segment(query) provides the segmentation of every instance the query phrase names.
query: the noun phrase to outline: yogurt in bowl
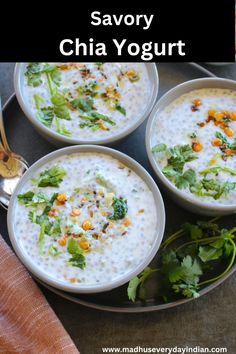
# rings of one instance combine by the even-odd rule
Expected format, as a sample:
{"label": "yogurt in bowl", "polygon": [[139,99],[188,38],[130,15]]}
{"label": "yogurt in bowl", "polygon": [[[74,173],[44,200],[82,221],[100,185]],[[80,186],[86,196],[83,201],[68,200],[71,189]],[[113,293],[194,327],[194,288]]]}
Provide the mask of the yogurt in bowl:
{"label": "yogurt in bowl", "polygon": [[158,249],[164,232],[165,214],[162,198],[156,185],[147,172],[133,160],[122,153],[106,148],[86,146],[65,148],[48,155],[32,166],[24,176],[11,200],[8,215],[8,225],[11,241],[16,252],[24,264],[40,279],[51,285],[71,292],[86,293],[105,291],[118,286],[126,282],[136,275],[151,261]]}
{"label": "yogurt in bowl", "polygon": [[99,143],[103,144],[112,142],[124,137],[140,125],[150,111],[156,99],[158,87],[158,77],[155,64],[131,63],[29,63],[27,64],[17,64],[15,72],[15,89],[18,100],[23,110],[30,120],[41,133],[50,140],[59,144]]}
{"label": "yogurt in bowl", "polygon": [[180,85],[168,92],[159,102],[153,112],[147,128],[147,147],[149,158],[156,172],[171,194],[177,196],[176,200],[182,205],[198,213],[213,215],[225,214],[234,212],[236,207],[236,86],[236,82],[229,80],[208,78],[190,81]]}

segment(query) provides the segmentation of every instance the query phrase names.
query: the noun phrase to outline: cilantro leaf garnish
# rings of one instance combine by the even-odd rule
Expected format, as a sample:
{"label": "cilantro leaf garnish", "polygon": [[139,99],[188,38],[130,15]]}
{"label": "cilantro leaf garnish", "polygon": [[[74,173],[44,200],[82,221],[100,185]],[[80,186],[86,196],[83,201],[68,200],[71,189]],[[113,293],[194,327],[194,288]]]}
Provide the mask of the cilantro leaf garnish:
{"label": "cilantro leaf garnish", "polygon": [[85,257],[80,249],[76,240],[72,238],[71,237],[68,241],[67,251],[73,256],[68,260],[68,262],[69,264],[74,267],[78,267],[83,270],[86,266],[86,262]]}
{"label": "cilantro leaf garnish", "polygon": [[157,153],[162,152],[167,150],[167,145],[163,143],[161,143],[156,145],[152,148],[152,152],[154,153]]}
{"label": "cilantro leaf garnish", "polygon": [[40,175],[39,179],[37,183],[38,187],[59,187],[60,184],[63,180],[63,178],[66,174],[66,172],[62,167],[58,166],[53,166],[53,167],[44,171],[40,173]]}
{"label": "cilantro leaf garnish", "polygon": [[121,114],[126,115],[126,109],[123,107],[118,103],[116,103],[115,108],[115,109],[121,113]]}
{"label": "cilantro leaf garnish", "polygon": [[92,112],[87,113],[87,115],[80,115],[80,118],[87,120],[93,123],[97,123],[100,119],[101,120],[108,123],[113,126],[117,124],[113,121],[107,116],[94,111],[90,111]]}
{"label": "cilantro leaf garnish", "polygon": [[80,110],[84,112],[88,112],[92,110],[93,109],[94,101],[91,97],[88,97],[84,98],[77,98],[73,100],[70,102],[73,107]]}
{"label": "cilantro leaf garnish", "polygon": [[82,85],[77,88],[77,92],[81,95],[88,95],[92,97],[95,97],[97,94],[98,85],[96,81],[90,81],[92,82],[82,84]]}
{"label": "cilantro leaf garnish", "polygon": [[203,178],[203,179],[190,186],[190,191],[193,193],[198,196],[206,196],[214,198],[215,200],[219,199],[222,195],[227,195],[228,193],[236,188],[236,183],[227,181],[225,182],[220,182],[214,179],[209,179]]}
{"label": "cilantro leaf garnish", "polygon": [[218,172],[223,172],[228,173],[234,176],[236,176],[236,170],[231,169],[227,167],[215,166],[213,167],[207,168],[201,171],[200,172],[201,175],[205,176],[210,173],[217,175],[220,173]]}
{"label": "cilantro leaf garnish", "polygon": [[151,269],[150,267],[146,267],[141,274],[133,278],[129,283],[127,291],[129,299],[134,302],[136,298],[137,294],[137,292],[139,293],[139,297],[140,299],[144,299],[145,297],[145,289],[144,284],[146,279],[152,274],[158,270],[154,269]]}
{"label": "cilantro leaf garnish", "polygon": [[189,187],[196,182],[196,174],[194,170],[190,169],[184,171],[184,167],[186,163],[191,161],[197,159],[196,155],[193,151],[191,146],[187,144],[185,145],[177,145],[173,147],[168,148],[166,144],[158,144],[152,148],[152,152],[155,153],[165,152],[167,157],[167,164],[162,170],[163,174],[175,184],[177,188],[181,189]]}
{"label": "cilantro leaf garnish", "polygon": [[48,254],[52,256],[56,257],[62,254],[62,252],[59,252],[57,246],[56,248],[53,244],[49,244],[51,245],[48,247]]}
{"label": "cilantro leaf garnish", "polygon": [[40,63],[29,63],[27,66],[26,70],[25,75],[26,76],[28,85],[35,87],[39,86],[42,82],[41,76],[42,64]]}
{"label": "cilantro leaf garnish", "polygon": [[199,257],[204,263],[208,261],[220,259],[218,258],[222,256],[223,249],[222,251],[221,247],[220,249],[210,246],[200,246],[199,249]]}
{"label": "cilantro leaf garnish", "polygon": [[58,133],[62,135],[67,137],[71,137],[72,134],[70,130],[68,130],[65,126],[60,124],[59,120],[56,116],[55,121],[57,134]]}
{"label": "cilantro leaf garnish", "polygon": [[45,236],[45,223],[43,222],[40,226],[40,231],[38,240],[38,244],[39,254],[42,255],[43,253],[43,248]]}
{"label": "cilantro leaf garnish", "polygon": [[39,108],[36,115],[37,115],[38,120],[42,123],[47,127],[51,127],[54,116],[54,111],[53,107],[44,107],[40,109]]}
{"label": "cilantro leaf garnish", "polygon": [[60,81],[61,81],[60,72],[56,65],[52,64],[45,63],[29,63],[27,66],[25,74],[26,78],[27,76],[27,81],[28,85],[36,87],[40,85],[41,85],[42,81],[41,74],[45,73],[46,74],[50,74],[50,76],[53,82],[57,85],[59,85]]}
{"label": "cilantro leaf garnish", "polygon": [[180,175],[176,175],[175,182],[176,187],[180,189],[186,188],[192,185],[196,182],[196,173],[194,170],[190,169],[189,169],[184,172],[184,173]]}
{"label": "cilantro leaf garnish", "polygon": [[29,191],[23,194],[20,194],[16,197],[18,197],[18,201],[26,206],[32,206],[34,207],[40,204],[43,204],[48,202],[49,200],[47,196],[43,193],[41,192],[35,193],[31,191]]}

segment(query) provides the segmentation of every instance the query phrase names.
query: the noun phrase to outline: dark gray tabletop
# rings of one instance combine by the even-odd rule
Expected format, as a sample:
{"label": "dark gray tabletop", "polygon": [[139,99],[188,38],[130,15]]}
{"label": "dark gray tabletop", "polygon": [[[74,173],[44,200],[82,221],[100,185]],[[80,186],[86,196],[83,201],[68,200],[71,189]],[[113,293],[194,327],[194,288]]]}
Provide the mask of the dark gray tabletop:
{"label": "dark gray tabletop", "polygon": [[[236,320],[235,312],[236,308],[234,296],[236,292],[236,277],[233,275],[220,286],[207,295],[197,300],[184,305],[180,307],[158,312],[139,314],[124,314],[106,313],[93,310],[71,303],[46,290],[43,291],[47,299],[69,333],[82,354],[102,353],[101,347],[133,347],[137,346],[150,347],[164,347],[171,348],[176,346],[183,347],[187,346],[214,347],[228,347],[228,353],[236,354],[236,338],[235,334]],[[13,92],[13,75],[14,63],[0,63],[0,93],[4,102]],[[219,76],[236,79],[236,64],[225,66],[215,66],[205,65],[205,67]]]}

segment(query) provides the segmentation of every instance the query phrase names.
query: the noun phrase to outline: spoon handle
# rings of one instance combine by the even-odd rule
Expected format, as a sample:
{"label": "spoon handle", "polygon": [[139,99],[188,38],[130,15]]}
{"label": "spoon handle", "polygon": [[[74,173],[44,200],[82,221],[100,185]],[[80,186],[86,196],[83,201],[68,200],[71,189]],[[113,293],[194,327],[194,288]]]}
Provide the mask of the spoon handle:
{"label": "spoon handle", "polygon": [[0,152],[7,154],[7,155],[11,153],[11,151],[7,141],[4,125],[2,110],[1,95],[0,97]]}

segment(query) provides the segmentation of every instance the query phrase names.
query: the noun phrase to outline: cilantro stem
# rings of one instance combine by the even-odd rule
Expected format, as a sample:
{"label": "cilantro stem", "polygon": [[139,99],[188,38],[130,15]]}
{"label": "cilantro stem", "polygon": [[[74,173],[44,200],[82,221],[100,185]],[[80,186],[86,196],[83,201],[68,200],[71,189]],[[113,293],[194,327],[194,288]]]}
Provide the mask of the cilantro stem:
{"label": "cilantro stem", "polygon": [[[170,245],[171,243],[185,235],[186,231],[185,230],[181,228],[170,236],[165,240],[164,241],[161,245],[160,249],[164,249]],[[220,219],[219,215],[218,217],[212,218],[214,219],[209,220],[209,223],[212,223]],[[236,232],[236,228],[235,226],[235,230]]]}
{"label": "cilantro stem", "polygon": [[[221,239],[226,240],[226,238],[222,237],[222,235],[220,236],[210,237],[198,240],[195,240],[187,242],[183,244],[176,248],[176,252],[177,252],[184,247],[185,247],[192,244],[202,244],[211,242],[216,241]],[[227,238],[227,240],[231,240],[231,238]],[[235,237],[231,237],[234,238],[236,237],[236,236],[233,236]]]}
{"label": "cilantro stem", "polygon": [[178,231],[174,233],[164,241],[161,245],[160,249],[164,248],[164,249],[171,243],[177,239],[181,237],[185,234],[185,230],[181,229],[179,230]]}
{"label": "cilantro stem", "polygon": [[52,85],[51,78],[50,74],[46,72],[46,75],[47,79],[50,92],[51,95],[53,95],[53,89]]}
{"label": "cilantro stem", "polygon": [[198,286],[200,287],[204,285],[220,279],[221,278],[230,270],[234,263],[236,255],[236,246],[232,239],[228,239],[228,240],[231,244],[233,247],[233,253],[230,262],[225,270],[219,275],[210,279],[204,281],[199,283]]}
{"label": "cilantro stem", "polygon": [[236,232],[236,227],[235,227],[231,229],[230,232],[231,233],[232,233]]}

